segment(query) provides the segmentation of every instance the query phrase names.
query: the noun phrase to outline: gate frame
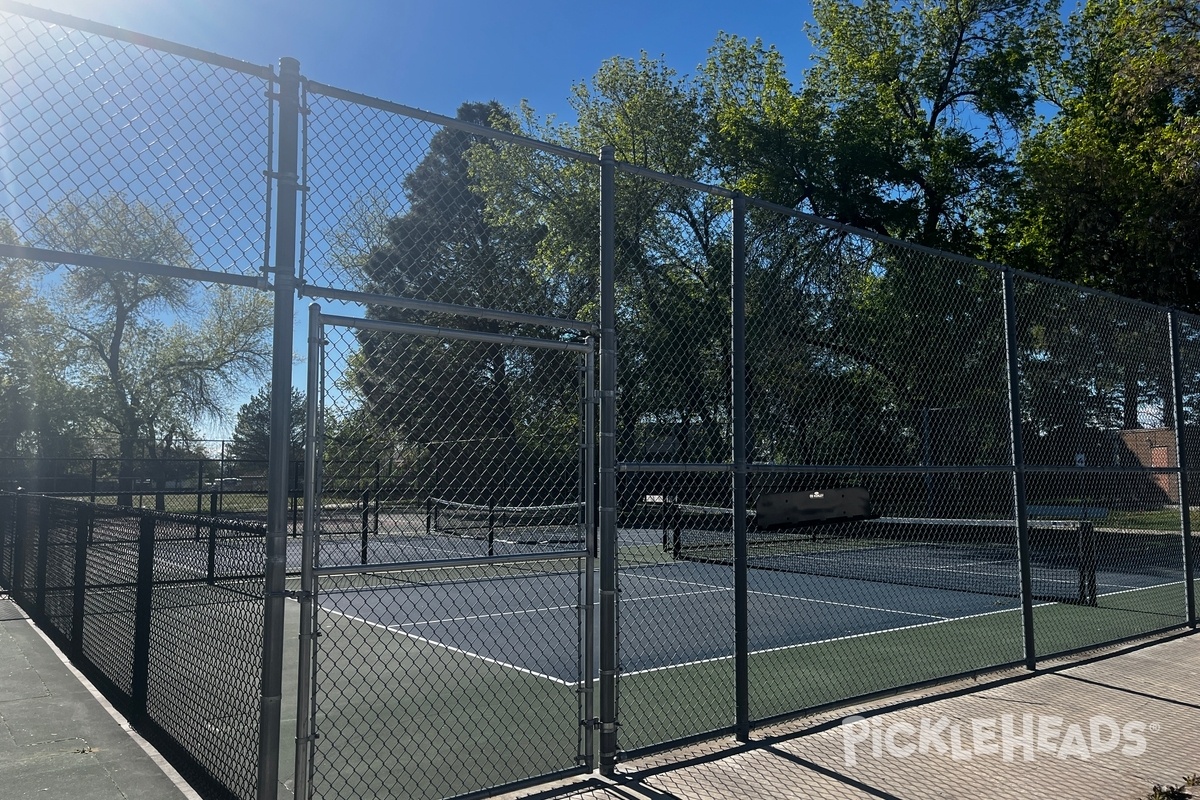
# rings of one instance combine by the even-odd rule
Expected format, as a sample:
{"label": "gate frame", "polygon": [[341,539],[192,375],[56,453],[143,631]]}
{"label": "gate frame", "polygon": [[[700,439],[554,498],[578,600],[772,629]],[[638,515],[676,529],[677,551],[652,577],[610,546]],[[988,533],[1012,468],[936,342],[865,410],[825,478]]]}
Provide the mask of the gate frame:
{"label": "gate frame", "polygon": [[[305,443],[304,506],[301,576],[294,797],[311,798],[315,745],[317,737],[316,704],[318,577],[388,571],[545,561],[572,561],[583,568],[582,596],[577,592],[577,609],[582,612],[578,633],[580,656],[577,687],[579,726],[575,767],[482,789],[459,797],[482,797],[592,772],[595,762],[594,675],[597,542],[595,409],[599,405],[595,377],[594,324],[462,306],[452,307],[457,315],[487,317],[555,326],[588,334],[580,343],[324,314],[318,302],[309,305],[309,316]],[[322,567],[314,565],[317,549],[317,501],[320,495],[323,443],[326,326],[520,346],[576,353],[584,356],[580,388],[580,488],[583,496],[582,527],[585,546],[582,550]],[[428,305],[424,302],[394,297],[380,298],[387,306]],[[374,296],[358,294],[354,299],[373,302]]]}

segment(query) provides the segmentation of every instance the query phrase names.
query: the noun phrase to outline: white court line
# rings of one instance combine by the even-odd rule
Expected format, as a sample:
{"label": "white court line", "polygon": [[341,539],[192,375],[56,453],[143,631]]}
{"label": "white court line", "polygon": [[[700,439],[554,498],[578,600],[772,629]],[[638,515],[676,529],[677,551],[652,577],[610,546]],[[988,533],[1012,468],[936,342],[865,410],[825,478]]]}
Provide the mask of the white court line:
{"label": "white court line", "polygon": [[[1018,611],[1020,608],[1010,608],[959,617],[945,618],[936,621],[867,632],[845,636],[781,646],[753,651],[748,655],[756,655],[801,648],[821,644],[825,644],[926,627],[962,620],[974,619],[993,615]],[[721,656],[621,673],[622,677],[669,670],[677,668],[732,660],[734,655]],[[1098,598],[1170,586],[1184,585],[1182,580],[1148,587],[1140,587],[1119,591],[1099,594]],[[1034,603],[1035,608],[1062,604],[1053,602]]]}
{"label": "white court line", "polygon": [[[817,645],[868,637],[872,636],[945,624],[960,620],[972,619],[1004,613],[1019,611],[1018,607],[953,618],[939,618],[933,621],[844,636],[751,651],[748,655],[756,655],[784,651]],[[732,660],[734,656],[728,655],[626,672],[621,672],[621,677],[664,671],[678,668]],[[1034,606],[1054,605],[1052,603],[1041,603]]]}
{"label": "white court line", "polygon": [[[1173,581],[1169,582],[1145,587],[1130,587],[1121,589],[1117,591],[1098,593],[1097,597],[1106,597],[1135,592],[1172,586],[1183,586],[1187,581]],[[1108,586],[1119,586],[1119,584],[1101,584]]]}
{"label": "white court line", "polygon": [[[819,599],[802,596],[759,591],[760,590],[748,590],[748,594],[807,602],[845,608],[852,608],[938,620],[943,620],[947,618],[936,615],[904,611],[893,609]],[[720,586],[692,581],[656,577],[646,579],[702,587],[727,592],[733,592],[734,588]]]}
{"label": "white court line", "polygon": [[[577,604],[514,610],[485,614],[464,616],[402,623],[402,627],[416,626],[449,622],[466,621],[545,612],[580,608]],[[690,597],[705,594],[728,591],[724,589],[714,589],[707,592],[684,592],[672,594],[622,598],[622,602],[633,602],[647,600],[654,600],[685,596]]]}
{"label": "white court line", "polygon": [[468,621],[540,613],[550,611],[556,611],[580,608],[575,604],[527,609],[523,609],[492,613],[426,620],[413,621],[402,623],[397,627],[407,627],[454,622]]}
{"label": "white court line", "polygon": [[535,677],[545,679],[564,686],[573,687],[578,687],[578,682],[572,682],[499,660],[423,637],[399,629],[395,626],[391,626],[365,619],[339,610],[321,606],[322,610],[366,625],[402,635],[417,641],[426,643],[460,654]]}

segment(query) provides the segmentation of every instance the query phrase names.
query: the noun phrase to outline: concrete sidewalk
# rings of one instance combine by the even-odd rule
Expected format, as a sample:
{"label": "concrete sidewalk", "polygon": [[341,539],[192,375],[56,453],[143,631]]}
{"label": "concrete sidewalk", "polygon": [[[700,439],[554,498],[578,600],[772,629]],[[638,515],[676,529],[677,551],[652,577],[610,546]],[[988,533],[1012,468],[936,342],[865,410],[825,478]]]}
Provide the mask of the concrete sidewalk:
{"label": "concrete sidewalk", "polygon": [[61,656],[57,649],[29,621],[25,613],[4,595],[0,595],[0,798],[7,800],[158,800],[169,798],[198,798],[168,764],[133,731]]}
{"label": "concrete sidewalk", "polygon": [[[964,683],[852,708],[755,733],[747,746],[728,740],[703,744],[684,751],[622,765],[618,781],[591,779],[508,796],[589,800],[686,800],[799,798],[885,800],[1146,800],[1155,784],[1180,787],[1186,777],[1200,772],[1200,637],[1192,634],[1069,664],[1051,665],[1036,673],[1015,671],[992,677],[984,684]],[[860,715],[862,719],[847,727],[844,720]],[[1160,795],[1165,800],[1188,795]],[[1200,798],[1200,786],[1189,790]]]}

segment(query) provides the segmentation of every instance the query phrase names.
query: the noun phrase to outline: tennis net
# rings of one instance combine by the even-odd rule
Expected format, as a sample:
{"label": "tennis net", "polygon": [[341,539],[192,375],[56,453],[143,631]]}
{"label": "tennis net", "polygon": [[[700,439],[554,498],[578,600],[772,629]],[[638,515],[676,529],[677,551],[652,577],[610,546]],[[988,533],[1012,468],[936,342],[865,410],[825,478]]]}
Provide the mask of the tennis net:
{"label": "tennis net", "polygon": [[464,503],[438,498],[428,498],[426,528],[428,534],[453,536],[491,541],[496,540],[517,544],[582,544],[585,540],[584,504],[570,503],[534,506],[510,506]]}
{"label": "tennis net", "polygon": [[[1020,594],[1020,565],[1015,524],[1012,520],[899,518],[888,517],[787,528],[759,529],[752,510],[747,519],[749,568],[1017,598]],[[1032,587],[1035,600],[1095,605],[1096,599],[1095,533],[1089,521],[1030,520],[1029,525]],[[664,543],[676,560],[715,564],[732,564],[734,559],[732,509],[669,503],[662,506]]]}

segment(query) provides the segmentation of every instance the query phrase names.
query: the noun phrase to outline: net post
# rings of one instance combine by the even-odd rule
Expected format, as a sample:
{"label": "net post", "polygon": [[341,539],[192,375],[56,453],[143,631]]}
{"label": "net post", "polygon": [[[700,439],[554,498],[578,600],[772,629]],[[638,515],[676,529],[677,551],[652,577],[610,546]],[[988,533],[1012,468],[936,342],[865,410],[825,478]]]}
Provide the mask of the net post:
{"label": "net post", "polygon": [[216,570],[217,528],[216,521],[214,516],[210,523],[208,530],[207,547],[206,582],[210,585],[215,584]]}
{"label": "net post", "polygon": [[301,564],[301,578],[295,759],[294,766],[294,797],[300,800],[308,799],[314,730],[312,716],[313,664],[316,633],[314,624],[316,596],[314,565],[316,549],[317,482],[321,410],[322,372],[324,360],[324,341],[320,305],[312,302],[309,307],[307,383],[304,472],[303,476],[304,512]]}
{"label": "net post", "polygon": [[1080,566],[1080,583],[1079,602],[1083,605],[1095,607],[1098,603],[1097,590],[1097,558],[1096,535],[1093,524],[1090,520],[1085,519],[1080,522],[1078,535]]}
{"label": "net post", "polygon": [[1189,498],[1190,492],[1186,444],[1184,440],[1184,430],[1183,379],[1181,351],[1181,329],[1178,311],[1172,308],[1168,313],[1170,338],[1177,470],[1183,559],[1184,563],[1184,582],[1187,625],[1193,629],[1197,626],[1194,584],[1195,574]]}
{"label": "net post", "polygon": [[132,720],[136,723],[144,719],[147,712],[151,616],[153,595],[155,531],[156,519],[152,513],[141,513],[139,520],[138,555],[132,664],[131,701]]}
{"label": "net post", "polygon": [[199,519],[203,512],[203,477],[204,463],[203,459],[197,459],[197,476],[196,499],[196,511],[197,519],[195,531],[195,538],[197,542],[201,539],[201,525]]}
{"label": "net post", "polygon": [[287,471],[290,436],[291,379],[297,255],[297,228],[299,189],[299,131],[301,111],[301,87],[300,64],[296,59],[284,57],[279,60],[277,145],[274,292],[271,393],[270,398],[270,445],[268,459],[266,560],[265,569],[262,670],[259,718],[259,743],[256,800],[275,800],[278,793],[282,679],[284,653],[287,531]]}
{"label": "net post", "polygon": [[85,603],[87,552],[88,538],[91,527],[92,516],[94,512],[94,505],[79,505],[77,510],[75,535],[72,607],[72,636],[70,644],[73,659],[78,660],[83,657],[83,629],[85,610]]}
{"label": "net post", "polygon": [[361,527],[360,534],[361,540],[360,563],[364,565],[368,564],[368,551],[370,524],[370,513],[371,493],[369,488],[363,491],[361,495]]}
{"label": "net post", "polygon": [[495,510],[495,502],[494,498],[489,498],[488,503],[487,551],[489,557],[494,556],[494,542],[496,515]]}
{"label": "net post", "polygon": [[1020,400],[1019,346],[1017,330],[1014,270],[1006,266],[1002,271],[1008,384],[1014,507],[1017,532],[1023,638],[1023,661],[1027,670],[1036,670],[1036,652],[1034,630],[1031,552],[1026,494],[1025,461],[1022,434],[1022,416]]}
{"label": "net post", "polygon": [[747,425],[745,315],[745,227],[746,201],[744,195],[738,194],[732,199],[731,322],[732,352],[732,462],[734,569],[735,626],[735,735],[739,741],[748,742],[750,734],[749,681],[748,542],[747,525]]}
{"label": "net post", "polygon": [[599,489],[600,637],[599,705],[600,749],[599,758],[601,775],[610,776],[615,772],[618,750],[617,726],[618,702],[617,555],[615,409],[617,343],[615,325],[615,239],[616,175],[615,150],[610,144],[601,148],[600,161],[600,321],[601,331],[600,354]]}

